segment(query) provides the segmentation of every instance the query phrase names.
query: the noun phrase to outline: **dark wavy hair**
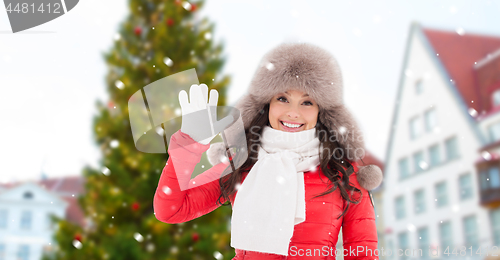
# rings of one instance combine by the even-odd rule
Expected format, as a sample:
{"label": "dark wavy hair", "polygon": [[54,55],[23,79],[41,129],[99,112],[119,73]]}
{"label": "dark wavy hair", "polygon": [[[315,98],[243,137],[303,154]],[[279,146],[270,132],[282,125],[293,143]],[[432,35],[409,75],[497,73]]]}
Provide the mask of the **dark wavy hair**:
{"label": "dark wavy hair", "polygon": [[[319,149],[320,161],[320,167],[325,176],[329,179],[328,190],[313,197],[314,198],[323,196],[335,191],[338,187],[342,197],[347,204],[343,212],[337,219],[341,217],[347,212],[350,203],[358,204],[361,200],[363,195],[359,189],[349,183],[349,176],[354,173],[354,168],[351,161],[347,159],[346,154],[342,152],[341,146],[335,138],[331,138],[333,134],[329,131],[325,125],[318,120],[316,126],[316,135],[320,141]],[[217,201],[217,205],[231,206],[229,197],[236,193],[236,185],[242,183],[242,177],[244,173],[249,171],[256,162],[258,157],[258,149],[249,149],[252,147],[260,147],[260,137],[265,126],[269,124],[269,108],[270,104],[268,102],[255,119],[251,123],[251,129],[245,129],[246,140],[249,153],[248,157],[240,167],[231,173],[219,178],[219,184],[221,188],[221,194]],[[360,194],[357,200],[352,200],[350,196],[355,192]],[[327,153],[323,151],[334,151],[334,153]],[[227,203],[221,203],[223,198]],[[339,173],[343,173],[341,177]]]}

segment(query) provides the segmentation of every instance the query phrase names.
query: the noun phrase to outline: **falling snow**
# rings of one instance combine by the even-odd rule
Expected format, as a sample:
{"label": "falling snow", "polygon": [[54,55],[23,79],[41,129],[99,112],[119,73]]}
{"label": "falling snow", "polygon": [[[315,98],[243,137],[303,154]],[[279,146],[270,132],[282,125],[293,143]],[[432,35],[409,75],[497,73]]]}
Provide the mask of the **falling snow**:
{"label": "falling snow", "polygon": [[176,108],[174,112],[176,116],[180,116],[182,111],[181,110],[180,108]]}
{"label": "falling snow", "polygon": [[282,176],[278,176],[277,175],[276,180],[279,184],[284,185],[286,181],[284,177]]}
{"label": "falling snow", "polygon": [[464,29],[460,27],[456,29],[457,34],[460,34],[458,35],[463,36],[465,33]]}
{"label": "falling snow", "polygon": [[124,83],[122,81],[118,80],[115,82],[115,86],[119,89],[123,89],[124,87]]}
{"label": "falling snow", "polygon": [[267,62],[266,68],[270,71],[274,70],[275,67],[274,64],[269,62],[268,64]]}
{"label": "falling snow", "polygon": [[213,255],[217,260],[219,260],[223,259],[223,256],[220,252],[216,251],[215,251]]}
{"label": "falling snow", "polygon": [[190,11],[192,7],[190,3],[186,1],[185,0],[182,4],[183,7],[188,11]]}
{"label": "falling snow", "polygon": [[168,57],[166,57],[164,58],[164,62],[167,66],[171,67],[173,65],[173,61]]}
{"label": "falling snow", "polygon": [[156,127],[156,133],[161,136],[163,136],[164,132],[163,128],[161,126],[157,126],[159,127]]}
{"label": "falling snow", "polygon": [[103,167],[101,170],[104,175],[109,176],[110,172],[110,171],[107,167]]}
{"label": "falling snow", "polygon": [[477,112],[474,108],[469,108],[468,112],[472,117],[476,117],[478,113]]}
{"label": "falling snow", "polygon": [[118,140],[112,140],[110,143],[110,147],[114,148],[118,147],[119,143]]}
{"label": "falling snow", "polygon": [[135,232],[137,233],[134,233],[134,240],[135,238],[138,242],[142,242],[143,240],[143,236],[139,233]]}
{"label": "falling snow", "polygon": [[82,244],[81,242],[77,240],[73,240],[73,241],[72,243],[75,248],[80,249],[82,248]]}

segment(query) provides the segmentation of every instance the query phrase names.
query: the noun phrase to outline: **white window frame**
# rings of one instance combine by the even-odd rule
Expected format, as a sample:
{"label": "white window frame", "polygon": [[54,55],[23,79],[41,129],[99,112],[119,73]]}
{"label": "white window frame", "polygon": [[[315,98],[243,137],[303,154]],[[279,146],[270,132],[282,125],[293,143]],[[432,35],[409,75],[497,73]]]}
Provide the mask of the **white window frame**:
{"label": "white window frame", "polygon": [[20,229],[24,230],[28,230],[32,229],[33,215],[32,211],[25,210],[21,212],[20,225]]}
{"label": "white window frame", "polygon": [[[473,192],[472,177],[471,173],[464,173],[466,174],[459,175],[458,179],[459,189],[459,197],[461,201],[467,200],[473,198]],[[464,193],[463,190],[467,190]],[[465,181],[463,180],[466,179]]]}
{"label": "white window frame", "polygon": [[404,195],[400,195],[396,197],[395,196],[394,204],[395,202],[396,215],[396,219],[399,220],[404,219],[406,216],[405,202],[405,198]]}
{"label": "white window frame", "polygon": [[[447,183],[446,181],[441,181],[435,184],[435,192],[437,201],[436,202],[436,207],[438,207],[438,208],[447,206],[449,204],[447,190],[448,190]],[[442,191],[440,191],[439,187],[444,187]]]}
{"label": "white window frame", "polygon": [[[425,212],[426,211],[425,198],[425,190],[422,188],[421,188],[414,191],[414,196],[415,210],[415,214],[420,214]],[[418,196],[421,194],[421,197]]]}
{"label": "white window frame", "polygon": [[[452,224],[450,220],[446,220],[441,223],[439,223],[438,229],[439,235],[439,239],[440,245],[443,249],[444,251],[447,246],[453,246],[453,229]],[[444,232],[449,232],[445,235]],[[447,230],[444,229],[447,228]]]}
{"label": "white window frame", "polygon": [[426,132],[431,132],[436,128],[438,124],[437,113],[435,108],[433,106],[433,108],[426,110],[424,113],[425,128]]}
{"label": "white window frame", "polygon": [[422,134],[423,133],[422,124],[422,119],[420,115],[416,115],[416,116],[411,117],[409,121],[410,139],[411,140],[415,140],[419,138]]}

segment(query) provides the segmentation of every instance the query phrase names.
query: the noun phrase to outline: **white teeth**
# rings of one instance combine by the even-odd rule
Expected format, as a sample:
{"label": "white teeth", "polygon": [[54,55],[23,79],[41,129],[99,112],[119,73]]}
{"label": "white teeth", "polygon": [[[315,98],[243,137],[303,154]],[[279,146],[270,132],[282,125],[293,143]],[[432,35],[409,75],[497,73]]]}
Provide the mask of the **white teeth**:
{"label": "white teeth", "polygon": [[282,121],[282,125],[283,124],[288,127],[295,128],[297,128],[301,126],[300,124],[298,125],[294,124],[290,124]]}

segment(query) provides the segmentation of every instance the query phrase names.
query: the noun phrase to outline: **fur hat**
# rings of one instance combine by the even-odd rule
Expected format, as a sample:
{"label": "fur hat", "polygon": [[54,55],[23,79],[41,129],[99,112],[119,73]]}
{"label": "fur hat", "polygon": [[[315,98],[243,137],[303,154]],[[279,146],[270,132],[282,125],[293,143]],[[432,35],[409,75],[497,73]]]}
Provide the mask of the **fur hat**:
{"label": "fur hat", "polygon": [[[344,104],[343,99],[343,85],[341,72],[338,63],[330,53],[321,48],[311,44],[301,43],[283,43],[271,50],[263,57],[251,82],[248,93],[239,100],[236,106],[240,113],[245,130],[251,128],[250,123],[262,110],[266,104],[270,103],[272,97],[293,88],[306,93],[315,100],[319,107],[319,115],[318,120],[326,126],[330,132],[337,133],[337,139],[343,151],[352,162],[364,158],[364,142],[356,122]],[[371,190],[379,186],[382,180],[382,172],[378,166],[374,165],[360,166],[357,175],[358,181],[363,188]],[[225,153],[224,145],[221,143],[212,144],[207,153],[209,161],[213,165],[217,164]],[[229,126],[227,133],[232,133]]]}

